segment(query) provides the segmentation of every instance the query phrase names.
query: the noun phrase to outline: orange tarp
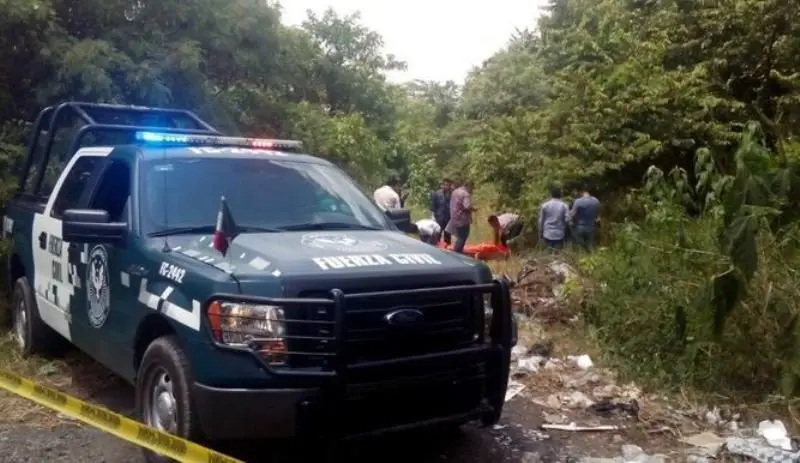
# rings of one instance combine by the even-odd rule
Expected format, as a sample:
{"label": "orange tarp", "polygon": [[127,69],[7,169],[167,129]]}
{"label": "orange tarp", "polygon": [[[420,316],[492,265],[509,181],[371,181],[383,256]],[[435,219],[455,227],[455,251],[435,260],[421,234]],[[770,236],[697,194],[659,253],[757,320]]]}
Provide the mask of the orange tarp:
{"label": "orange tarp", "polygon": [[[490,220],[490,225],[493,230],[493,242],[486,242],[475,244],[466,244],[464,250],[464,254],[478,260],[484,261],[504,259],[508,257],[510,253],[509,248],[501,243],[500,236],[500,231],[499,224],[495,221],[493,224]],[[448,249],[452,250],[452,245],[448,246],[444,241],[439,241],[438,248]]]}
{"label": "orange tarp", "polygon": [[[484,261],[502,259],[508,257],[510,249],[499,243],[495,244],[496,243],[483,242],[485,243],[471,244],[467,244],[464,249],[464,254],[468,255],[473,258]],[[452,249],[452,246],[447,246],[445,242],[440,240],[438,247],[446,249]]]}

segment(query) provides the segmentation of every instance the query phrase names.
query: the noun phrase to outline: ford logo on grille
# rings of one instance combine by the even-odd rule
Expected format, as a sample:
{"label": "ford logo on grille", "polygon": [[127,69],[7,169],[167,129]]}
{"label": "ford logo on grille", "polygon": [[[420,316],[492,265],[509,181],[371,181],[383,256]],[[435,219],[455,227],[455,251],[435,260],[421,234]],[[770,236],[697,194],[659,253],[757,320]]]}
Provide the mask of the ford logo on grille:
{"label": "ford logo on grille", "polygon": [[389,326],[400,328],[410,328],[418,326],[423,323],[425,318],[424,313],[417,309],[405,307],[407,308],[399,308],[387,313],[384,317],[384,319]]}

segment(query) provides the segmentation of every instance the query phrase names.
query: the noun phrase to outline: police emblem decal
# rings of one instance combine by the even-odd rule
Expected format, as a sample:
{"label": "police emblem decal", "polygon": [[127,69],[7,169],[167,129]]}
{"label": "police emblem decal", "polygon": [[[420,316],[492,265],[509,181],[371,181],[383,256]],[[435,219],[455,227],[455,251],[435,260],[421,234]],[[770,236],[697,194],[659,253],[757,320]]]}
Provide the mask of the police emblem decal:
{"label": "police emblem decal", "polygon": [[101,328],[107,320],[110,308],[110,282],[107,251],[103,245],[97,245],[90,250],[87,266],[87,301],[88,305],[87,310],[89,322],[94,328]]}

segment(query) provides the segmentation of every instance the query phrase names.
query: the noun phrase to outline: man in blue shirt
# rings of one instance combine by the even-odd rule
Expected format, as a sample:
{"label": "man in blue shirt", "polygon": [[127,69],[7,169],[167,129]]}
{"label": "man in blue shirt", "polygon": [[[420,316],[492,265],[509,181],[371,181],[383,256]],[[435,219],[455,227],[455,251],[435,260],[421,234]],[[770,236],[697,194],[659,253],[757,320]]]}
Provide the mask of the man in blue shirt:
{"label": "man in blue shirt", "polygon": [[431,193],[430,198],[430,204],[429,208],[435,221],[443,232],[443,239],[447,245],[451,245],[451,235],[445,229],[450,219],[450,201],[453,188],[453,182],[449,179],[445,178],[440,185],[440,189]]}
{"label": "man in blue shirt", "polygon": [[575,242],[585,249],[586,251],[590,251],[594,242],[594,232],[600,206],[599,200],[590,193],[590,187],[587,185],[582,188],[582,195],[574,201],[570,214],[570,218],[573,225],[574,235]]}
{"label": "man in blue shirt", "polygon": [[560,188],[556,187],[551,189],[551,198],[541,205],[538,224],[540,239],[552,250],[562,249],[566,235],[567,221],[569,210],[568,205],[561,199],[562,193]]}

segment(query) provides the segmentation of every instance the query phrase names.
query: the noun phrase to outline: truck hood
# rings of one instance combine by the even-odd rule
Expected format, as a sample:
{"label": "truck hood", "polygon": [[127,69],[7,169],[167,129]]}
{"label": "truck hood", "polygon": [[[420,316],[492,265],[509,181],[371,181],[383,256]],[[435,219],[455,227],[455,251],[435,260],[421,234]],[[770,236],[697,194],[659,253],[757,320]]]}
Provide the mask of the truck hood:
{"label": "truck hood", "polygon": [[254,233],[241,234],[232,241],[225,257],[211,246],[212,239],[211,235],[191,235],[170,237],[169,241],[174,251],[194,259],[217,267],[233,275],[237,280],[244,281],[268,278],[313,277],[325,279],[329,277],[346,280],[373,276],[386,278],[395,275],[423,274],[430,275],[449,275],[455,278],[475,275],[475,269],[480,263],[468,257],[439,249],[398,232],[386,231],[360,231],[334,231],[308,232]]}

